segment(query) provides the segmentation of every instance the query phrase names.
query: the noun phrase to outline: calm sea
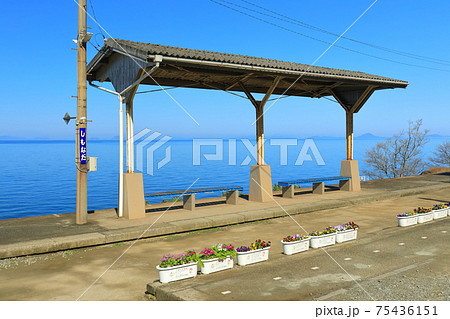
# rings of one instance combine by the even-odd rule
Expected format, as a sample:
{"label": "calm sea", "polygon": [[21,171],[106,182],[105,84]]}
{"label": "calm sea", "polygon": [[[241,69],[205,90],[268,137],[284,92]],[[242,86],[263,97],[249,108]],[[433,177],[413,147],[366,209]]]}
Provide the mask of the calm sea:
{"label": "calm sea", "polygon": [[[69,141],[0,141],[1,166],[0,189],[0,219],[75,212],[76,172],[74,161],[75,144]],[[248,191],[250,165],[256,163],[245,143],[238,139],[235,143],[225,140],[222,144],[216,141],[200,143],[217,145],[204,145],[200,147],[200,153],[193,152],[193,141],[169,141],[154,152],[153,166],[147,165],[148,155],[146,151],[140,169],[144,172],[144,187],[146,193],[170,190],[186,189],[196,180],[193,188],[239,185],[244,187],[244,194]],[[286,139],[276,139],[266,144],[266,162],[271,165],[273,182],[290,179],[339,175],[340,161],[345,158],[345,139],[326,139],[313,139],[325,165],[318,165],[318,156],[314,154],[314,149],[306,147],[305,140]],[[117,141],[89,141],[88,155],[98,157],[98,170],[88,174],[88,210],[117,207],[118,171],[118,153],[119,145]],[[359,160],[360,170],[364,169],[365,151],[384,139],[355,139],[355,159]],[[429,154],[446,138],[431,138],[424,150],[424,154]],[[163,164],[167,154],[170,154],[170,161],[158,169],[158,163]],[[219,194],[206,194],[198,197],[216,196]],[[286,155],[279,144],[285,145]],[[194,165],[194,161],[199,160],[201,165]],[[305,159],[302,165],[297,160]]]}

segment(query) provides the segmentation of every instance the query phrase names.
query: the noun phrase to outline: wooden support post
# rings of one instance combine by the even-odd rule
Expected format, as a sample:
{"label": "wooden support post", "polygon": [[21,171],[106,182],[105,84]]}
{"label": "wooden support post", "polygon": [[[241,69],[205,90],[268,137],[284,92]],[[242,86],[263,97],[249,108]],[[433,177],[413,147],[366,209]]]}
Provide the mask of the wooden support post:
{"label": "wooden support post", "polygon": [[347,92],[345,91],[339,90],[339,86],[334,86],[336,87],[330,89],[330,91],[338,103],[343,107],[346,112],[346,139],[347,143],[346,156],[347,160],[353,160],[353,114],[358,112],[376,89],[376,86],[369,85],[365,89],[358,91],[351,91]]}
{"label": "wooden support post", "polygon": [[250,92],[240,80],[239,84],[242,90],[247,96],[254,106],[256,111],[256,119],[255,123],[256,129],[257,163],[257,165],[252,165],[250,173],[249,196],[250,201],[266,202],[272,200],[272,182],[270,166],[265,164],[264,153],[264,107],[269,98],[276,88],[282,78],[277,75],[265,95],[261,101],[256,101]]}
{"label": "wooden support post", "polygon": [[350,111],[346,111],[346,146],[347,144],[346,154],[347,160],[353,160],[353,113]]}

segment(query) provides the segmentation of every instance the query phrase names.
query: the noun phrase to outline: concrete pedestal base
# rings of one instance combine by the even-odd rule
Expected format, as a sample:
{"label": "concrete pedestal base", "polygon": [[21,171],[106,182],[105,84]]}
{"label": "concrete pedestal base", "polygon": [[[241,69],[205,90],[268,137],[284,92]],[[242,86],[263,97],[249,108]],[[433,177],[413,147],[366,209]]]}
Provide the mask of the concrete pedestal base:
{"label": "concrete pedestal base", "polygon": [[249,200],[259,202],[268,202],[273,200],[272,198],[273,194],[272,189],[272,185],[271,170],[269,165],[252,165],[251,167],[249,189]]}
{"label": "concrete pedestal base", "polygon": [[319,182],[317,183],[313,183],[313,188],[312,193],[315,194],[323,195],[325,192],[325,186],[324,182]]}
{"label": "concrete pedestal base", "polygon": [[191,210],[191,211],[195,209],[195,194],[190,194],[192,195],[184,195],[183,198],[183,208],[187,210]]}
{"label": "concrete pedestal base", "polygon": [[293,185],[289,185],[291,186],[282,186],[282,197],[287,198],[294,198],[294,194],[295,186]]}
{"label": "concrete pedestal base", "polygon": [[350,191],[359,191],[361,190],[360,183],[360,178],[359,174],[358,161],[356,160],[344,160],[342,161],[341,162],[341,168],[340,175],[346,177],[350,177],[350,179],[346,181],[340,181],[340,188],[341,190]]}
{"label": "concrete pedestal base", "polygon": [[124,205],[123,214],[124,218],[129,219],[136,219],[145,217],[145,203],[143,183],[143,177],[141,173],[123,173],[124,191],[124,199],[123,203]]}
{"label": "concrete pedestal base", "polygon": [[239,195],[239,191],[237,190],[233,191],[230,191],[226,193],[226,202],[227,204],[236,205],[238,204]]}

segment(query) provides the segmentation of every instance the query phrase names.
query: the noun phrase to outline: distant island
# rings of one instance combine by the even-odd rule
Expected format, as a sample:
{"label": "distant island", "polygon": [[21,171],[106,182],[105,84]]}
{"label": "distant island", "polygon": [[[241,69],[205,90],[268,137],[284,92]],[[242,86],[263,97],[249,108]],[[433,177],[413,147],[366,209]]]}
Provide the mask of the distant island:
{"label": "distant island", "polygon": [[370,133],[366,133],[361,135],[357,137],[355,138],[357,139],[384,139],[384,137],[376,136]]}

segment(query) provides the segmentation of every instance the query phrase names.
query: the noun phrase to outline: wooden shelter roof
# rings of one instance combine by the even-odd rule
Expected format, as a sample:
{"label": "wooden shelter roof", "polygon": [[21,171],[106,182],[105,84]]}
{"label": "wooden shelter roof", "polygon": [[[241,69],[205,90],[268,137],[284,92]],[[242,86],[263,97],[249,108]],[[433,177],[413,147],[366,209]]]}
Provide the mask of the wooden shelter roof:
{"label": "wooden shelter roof", "polygon": [[405,81],[354,71],[313,66],[309,65],[256,57],[174,47],[148,43],[142,43],[110,38],[106,40],[103,47],[90,62],[87,69],[88,81],[111,81],[118,93],[137,79],[140,70],[152,67],[158,62],[158,67],[152,72],[151,77],[145,78],[140,84],[182,87],[236,91],[258,93],[266,93],[276,78],[281,78],[272,94],[280,95],[312,97],[335,96],[342,105],[351,105],[363,95],[368,89],[372,92],[376,90],[398,88],[406,88],[409,83]]}

